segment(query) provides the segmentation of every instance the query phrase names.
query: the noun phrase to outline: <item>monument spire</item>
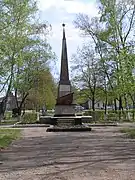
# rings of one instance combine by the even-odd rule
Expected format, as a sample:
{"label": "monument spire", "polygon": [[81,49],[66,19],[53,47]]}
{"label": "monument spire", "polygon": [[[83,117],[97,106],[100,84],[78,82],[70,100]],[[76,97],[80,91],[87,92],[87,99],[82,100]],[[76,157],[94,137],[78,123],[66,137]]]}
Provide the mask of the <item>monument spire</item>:
{"label": "monument spire", "polygon": [[67,48],[66,40],[65,31],[65,24],[62,24],[63,28],[63,32],[62,47],[61,59],[61,63],[60,78],[60,82],[58,83],[63,84],[70,84],[69,77],[68,67],[68,63]]}
{"label": "monument spire", "polygon": [[63,32],[62,47],[61,60],[61,64],[60,79],[58,87],[58,93],[56,101],[55,112],[55,116],[73,116],[75,115],[75,113],[73,101],[73,92],[71,92],[71,84],[69,79],[68,64],[67,48],[65,32],[65,24],[62,24],[63,28]]}

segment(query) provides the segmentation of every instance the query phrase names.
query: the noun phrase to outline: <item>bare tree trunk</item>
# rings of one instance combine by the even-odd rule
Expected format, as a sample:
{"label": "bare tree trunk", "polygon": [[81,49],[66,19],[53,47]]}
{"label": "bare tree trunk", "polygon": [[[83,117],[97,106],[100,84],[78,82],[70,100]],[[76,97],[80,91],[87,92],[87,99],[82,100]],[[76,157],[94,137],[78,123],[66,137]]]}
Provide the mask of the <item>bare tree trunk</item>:
{"label": "bare tree trunk", "polygon": [[133,122],[135,119],[135,101],[133,101],[133,116],[132,114],[133,118]]}
{"label": "bare tree trunk", "polygon": [[108,97],[106,85],[106,81],[105,84],[105,116],[107,113],[107,107]]}
{"label": "bare tree trunk", "polygon": [[130,120],[131,119],[130,116],[130,112],[127,110],[129,110],[127,97],[126,98],[127,94],[125,94],[124,97],[126,110],[126,117],[125,115],[126,119],[126,120]]}
{"label": "bare tree trunk", "polygon": [[92,110],[95,111],[95,98],[93,94],[92,101]]}
{"label": "bare tree trunk", "polygon": [[3,105],[3,100],[0,104],[0,124],[4,116]]}
{"label": "bare tree trunk", "polygon": [[17,113],[18,119],[20,122],[22,111],[23,108],[23,116],[25,112],[25,105],[24,104],[27,97],[29,93],[24,94],[26,93],[24,93],[21,101],[20,104],[18,103],[17,94],[16,92],[15,96],[17,104]]}
{"label": "bare tree trunk", "polygon": [[133,108],[133,112],[132,117],[133,115],[133,122],[135,119],[135,93],[134,96],[132,99]]}
{"label": "bare tree trunk", "polygon": [[117,112],[117,103],[115,98],[114,101],[115,112]]}
{"label": "bare tree trunk", "polygon": [[119,100],[119,120],[121,120],[121,116],[122,114],[121,109],[123,111],[122,101],[122,97],[120,95]]}
{"label": "bare tree trunk", "polygon": [[104,121],[108,120],[107,119],[107,100],[108,102],[107,91],[106,94],[104,106],[105,110],[104,108]]}
{"label": "bare tree trunk", "polygon": [[122,101],[122,97],[120,95],[119,100],[119,110],[123,110]]}
{"label": "bare tree trunk", "polygon": [[[2,107],[2,112],[0,116],[2,116],[0,118],[3,119],[4,117],[4,116],[6,109],[7,102],[9,93],[10,93],[11,89],[12,82],[13,74],[12,72],[11,74],[10,81],[8,87],[5,98],[3,100],[1,105]],[[13,71],[13,66],[12,64],[11,71]]]}

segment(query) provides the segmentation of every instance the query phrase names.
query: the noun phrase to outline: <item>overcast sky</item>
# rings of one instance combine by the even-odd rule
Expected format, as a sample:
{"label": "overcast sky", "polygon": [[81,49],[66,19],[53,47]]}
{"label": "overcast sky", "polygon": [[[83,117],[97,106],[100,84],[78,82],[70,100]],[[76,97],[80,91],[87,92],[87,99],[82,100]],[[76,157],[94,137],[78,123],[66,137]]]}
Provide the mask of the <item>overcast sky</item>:
{"label": "overcast sky", "polygon": [[95,16],[97,13],[96,4],[96,0],[38,0],[38,4],[40,11],[40,16],[42,20],[47,20],[52,26],[52,30],[50,38],[49,36],[49,41],[52,47],[58,58],[57,68],[59,72],[59,66],[61,51],[62,28],[62,23],[65,23],[66,25],[66,34],[68,50],[68,59],[70,60],[72,54],[76,52],[77,47],[82,44],[83,40],[84,39],[80,37],[80,34],[78,30],[74,28],[73,21],[74,19],[75,21],[76,14],[81,13],[85,13],[90,15],[91,16]]}

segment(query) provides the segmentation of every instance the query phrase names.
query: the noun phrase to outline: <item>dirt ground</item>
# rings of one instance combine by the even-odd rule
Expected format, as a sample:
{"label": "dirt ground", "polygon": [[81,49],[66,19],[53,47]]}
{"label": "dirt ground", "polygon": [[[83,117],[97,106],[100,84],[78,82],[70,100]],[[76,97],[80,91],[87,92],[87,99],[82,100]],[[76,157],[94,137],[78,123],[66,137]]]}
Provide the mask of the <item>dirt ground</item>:
{"label": "dirt ground", "polygon": [[119,133],[119,127],[111,127],[91,128],[94,129],[90,132],[54,133],[46,132],[46,128],[41,127],[37,128],[36,127],[32,128],[26,128],[22,130],[22,139],[16,141],[7,149],[0,153],[0,160],[2,164],[0,164],[0,180],[135,180],[135,140],[127,139],[124,134]]}

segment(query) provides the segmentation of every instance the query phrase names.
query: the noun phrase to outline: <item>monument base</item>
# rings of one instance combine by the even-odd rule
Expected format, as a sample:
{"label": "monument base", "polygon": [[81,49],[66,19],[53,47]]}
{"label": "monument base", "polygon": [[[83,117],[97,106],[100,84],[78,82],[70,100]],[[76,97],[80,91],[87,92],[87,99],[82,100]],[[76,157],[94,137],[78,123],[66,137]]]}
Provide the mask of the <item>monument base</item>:
{"label": "monument base", "polygon": [[45,131],[48,132],[84,132],[85,131],[90,132],[92,130],[91,127],[82,127],[84,126],[81,127],[77,126],[79,127],[75,126],[77,127],[65,127],[61,128],[63,127],[57,127],[49,128]]}
{"label": "monument base", "polygon": [[73,125],[82,125],[82,123],[92,123],[92,116],[40,116],[39,120],[40,122],[40,124],[45,124],[56,125],[60,125],[60,126],[65,124],[66,125],[70,126]]}
{"label": "monument base", "polygon": [[70,105],[56,105],[55,108],[55,115],[53,115],[57,117],[70,116],[75,116],[75,112],[74,105],[72,104]]}

